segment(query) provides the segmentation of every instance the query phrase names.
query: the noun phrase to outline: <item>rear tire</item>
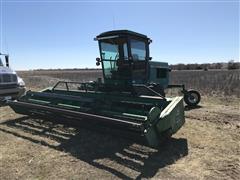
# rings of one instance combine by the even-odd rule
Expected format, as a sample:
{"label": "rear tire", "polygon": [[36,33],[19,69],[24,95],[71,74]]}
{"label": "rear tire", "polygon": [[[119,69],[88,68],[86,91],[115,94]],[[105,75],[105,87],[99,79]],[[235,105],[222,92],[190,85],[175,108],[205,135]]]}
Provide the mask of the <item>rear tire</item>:
{"label": "rear tire", "polygon": [[201,99],[201,96],[199,92],[195,90],[188,90],[184,95],[184,100],[187,105],[192,107],[197,106]]}

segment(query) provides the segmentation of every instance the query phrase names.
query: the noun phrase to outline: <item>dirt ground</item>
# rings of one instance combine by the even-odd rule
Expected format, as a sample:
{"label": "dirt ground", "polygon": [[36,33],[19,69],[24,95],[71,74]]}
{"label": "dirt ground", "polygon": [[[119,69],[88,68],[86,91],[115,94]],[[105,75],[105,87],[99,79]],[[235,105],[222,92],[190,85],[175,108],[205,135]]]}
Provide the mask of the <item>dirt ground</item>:
{"label": "dirt ground", "polygon": [[195,109],[190,109],[186,108],[186,122],[183,128],[167,142],[163,143],[158,149],[153,149],[118,137],[64,124],[36,119],[36,120],[15,114],[9,107],[0,107],[0,175],[1,179],[118,179],[145,179],[143,178],[165,179],[240,179],[240,113],[239,105],[240,99],[227,97],[223,98],[203,97],[201,106]]}

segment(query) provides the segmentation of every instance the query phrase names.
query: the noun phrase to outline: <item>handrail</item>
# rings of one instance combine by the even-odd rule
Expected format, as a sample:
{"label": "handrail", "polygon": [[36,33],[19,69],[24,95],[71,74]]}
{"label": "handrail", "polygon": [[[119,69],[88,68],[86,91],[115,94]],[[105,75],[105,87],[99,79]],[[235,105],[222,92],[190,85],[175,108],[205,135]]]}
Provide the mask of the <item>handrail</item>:
{"label": "handrail", "polygon": [[[68,81],[59,81],[53,86],[52,91],[54,91],[58,85],[62,83],[65,84],[66,88],[67,91],[71,90],[69,89],[69,85],[67,84],[76,84],[83,85],[84,88],[80,90],[85,90],[85,92],[88,92],[87,84],[91,84],[89,82],[83,83],[84,82]],[[150,88],[145,85],[139,84],[134,84],[131,86],[138,88],[138,87],[143,88],[149,92],[156,96],[158,96],[166,100],[166,98],[162,95]]]}
{"label": "handrail", "polygon": [[58,85],[59,87],[59,84],[65,84],[67,92],[68,91],[70,90],[69,85],[70,84],[76,84],[83,85],[84,86],[84,90],[87,92],[88,91],[87,88],[87,84],[91,84],[88,82],[84,83],[84,82],[70,81],[59,81],[53,86],[52,91],[54,91],[55,90]]}

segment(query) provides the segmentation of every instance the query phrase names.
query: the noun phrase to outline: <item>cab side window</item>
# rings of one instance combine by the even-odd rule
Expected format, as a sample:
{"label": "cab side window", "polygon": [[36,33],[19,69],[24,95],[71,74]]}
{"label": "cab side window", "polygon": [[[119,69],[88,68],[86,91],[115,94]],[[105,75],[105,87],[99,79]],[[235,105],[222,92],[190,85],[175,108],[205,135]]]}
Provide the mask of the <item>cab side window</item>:
{"label": "cab side window", "polygon": [[132,38],[131,43],[131,52],[133,60],[146,60],[146,46],[145,42],[137,40],[133,40]]}
{"label": "cab side window", "polygon": [[168,69],[161,68],[157,68],[157,78],[167,78]]}

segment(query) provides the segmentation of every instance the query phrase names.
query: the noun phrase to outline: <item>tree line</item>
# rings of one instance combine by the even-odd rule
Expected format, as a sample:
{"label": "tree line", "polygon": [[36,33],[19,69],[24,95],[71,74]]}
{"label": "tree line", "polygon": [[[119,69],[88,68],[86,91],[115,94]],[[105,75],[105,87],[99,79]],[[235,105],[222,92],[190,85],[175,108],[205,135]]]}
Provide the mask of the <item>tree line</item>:
{"label": "tree line", "polygon": [[240,67],[240,62],[237,62],[233,60],[231,60],[227,63],[207,63],[197,64],[199,63],[191,64],[187,64],[179,63],[181,64],[170,65],[171,69],[174,70],[200,70],[217,69],[226,69],[230,70],[239,69]]}

